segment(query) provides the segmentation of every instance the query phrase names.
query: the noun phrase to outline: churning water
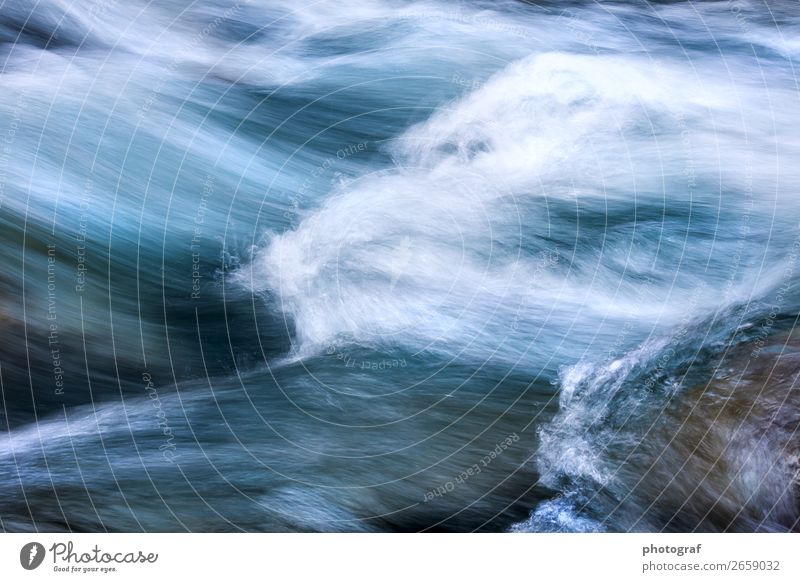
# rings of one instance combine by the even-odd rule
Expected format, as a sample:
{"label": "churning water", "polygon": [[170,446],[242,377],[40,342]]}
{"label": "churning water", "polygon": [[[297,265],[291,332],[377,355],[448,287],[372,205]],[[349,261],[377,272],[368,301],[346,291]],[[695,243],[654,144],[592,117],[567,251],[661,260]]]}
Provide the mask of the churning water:
{"label": "churning water", "polygon": [[798,529],[800,336],[794,331],[800,306],[800,98],[795,61],[800,53],[800,10],[795,2],[576,2],[200,0],[193,2],[0,0],[0,378],[2,385],[0,529],[19,530],[516,531],[782,531]]}

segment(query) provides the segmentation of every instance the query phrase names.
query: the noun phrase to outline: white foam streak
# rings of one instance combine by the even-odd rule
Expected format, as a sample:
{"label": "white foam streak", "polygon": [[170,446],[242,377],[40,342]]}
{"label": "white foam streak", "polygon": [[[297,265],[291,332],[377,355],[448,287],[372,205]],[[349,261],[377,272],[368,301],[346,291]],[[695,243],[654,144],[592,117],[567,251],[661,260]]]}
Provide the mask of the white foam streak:
{"label": "white foam streak", "polygon": [[[675,283],[632,307],[638,281],[621,279],[613,264],[618,259],[628,271],[652,268],[652,249],[610,247],[603,255],[576,257],[568,278],[552,269],[536,269],[537,255],[522,251],[522,242],[558,226],[525,213],[533,200],[659,199],[665,172],[683,172],[683,155],[690,155],[693,170],[701,174],[720,171],[715,149],[703,145],[681,155],[687,122],[696,144],[719,139],[704,113],[715,111],[717,127],[731,118],[736,99],[718,87],[680,84],[687,71],[664,65],[653,75],[651,62],[637,57],[554,54],[536,55],[510,65],[478,89],[406,132],[391,148],[399,168],[363,178],[339,189],[293,231],[274,237],[255,262],[250,281],[255,289],[275,292],[284,311],[296,320],[300,347],[322,346],[342,336],[362,341],[396,341],[400,335],[423,345],[446,338],[451,345],[471,345],[487,354],[499,346],[497,338],[475,340],[499,321],[505,331],[514,317],[541,323],[549,318],[576,322],[574,336],[587,335],[594,324],[583,319],[640,317],[640,324],[664,325],[682,313],[688,296],[704,283],[695,273],[686,273]],[[695,303],[698,310],[719,308],[718,294],[706,288]],[[698,190],[670,195],[714,204],[714,193]],[[753,168],[732,166],[727,180]],[[653,148],[653,136],[639,130],[649,124],[649,132],[658,134],[658,147]],[[506,343],[504,349],[519,355],[525,348]]]}

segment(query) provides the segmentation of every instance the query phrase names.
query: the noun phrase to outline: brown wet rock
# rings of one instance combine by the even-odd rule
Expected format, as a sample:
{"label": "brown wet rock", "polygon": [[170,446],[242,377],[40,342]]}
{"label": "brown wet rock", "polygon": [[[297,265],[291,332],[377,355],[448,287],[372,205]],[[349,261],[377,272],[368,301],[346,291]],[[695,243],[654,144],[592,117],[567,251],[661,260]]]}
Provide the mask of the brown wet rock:
{"label": "brown wet rock", "polygon": [[796,384],[800,373],[800,336],[793,334],[771,338],[758,352],[748,343],[732,349],[720,360],[712,377],[707,383],[695,386],[671,401],[635,452],[636,462],[645,462],[650,469],[630,493],[645,503],[647,521],[654,522],[659,529],[686,531],[797,531],[800,527],[800,392]]}

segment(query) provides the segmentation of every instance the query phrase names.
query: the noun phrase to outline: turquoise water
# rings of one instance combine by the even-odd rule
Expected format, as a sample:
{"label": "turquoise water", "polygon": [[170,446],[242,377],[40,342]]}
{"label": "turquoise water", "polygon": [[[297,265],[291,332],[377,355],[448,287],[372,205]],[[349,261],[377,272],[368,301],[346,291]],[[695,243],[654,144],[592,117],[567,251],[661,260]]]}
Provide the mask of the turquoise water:
{"label": "turquoise water", "polygon": [[9,531],[661,531],[784,531],[798,528],[796,346],[800,226],[797,56],[800,16],[791,2],[318,2],[27,2],[0,3],[0,296],[2,407],[0,527]]}

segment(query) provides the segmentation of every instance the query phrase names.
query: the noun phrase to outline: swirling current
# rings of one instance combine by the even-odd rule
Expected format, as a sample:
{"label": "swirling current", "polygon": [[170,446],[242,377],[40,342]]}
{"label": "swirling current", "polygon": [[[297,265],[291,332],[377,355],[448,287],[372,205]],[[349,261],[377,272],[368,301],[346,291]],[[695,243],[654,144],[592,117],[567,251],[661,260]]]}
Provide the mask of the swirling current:
{"label": "swirling current", "polygon": [[800,399],[798,395],[800,290],[800,95],[794,60],[800,56],[800,8],[792,1],[627,2],[198,0],[194,1],[0,0],[0,389],[0,529],[7,531],[788,531],[800,529]]}

